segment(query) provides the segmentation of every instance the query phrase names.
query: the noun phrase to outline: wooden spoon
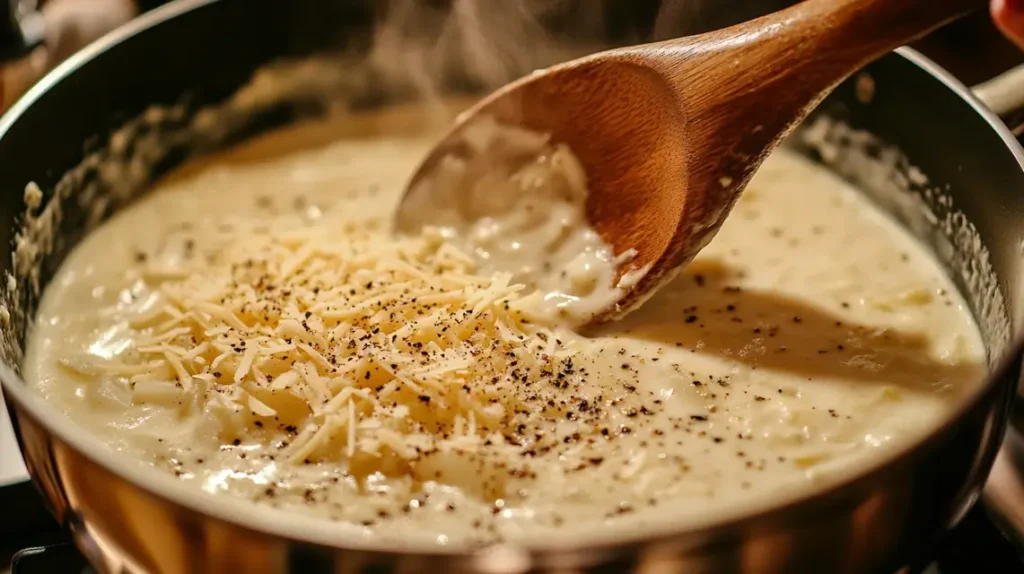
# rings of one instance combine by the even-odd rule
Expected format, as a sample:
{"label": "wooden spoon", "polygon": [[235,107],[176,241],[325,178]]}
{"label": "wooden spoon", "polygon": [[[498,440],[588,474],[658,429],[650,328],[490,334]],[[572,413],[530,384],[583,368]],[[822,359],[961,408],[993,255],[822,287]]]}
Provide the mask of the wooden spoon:
{"label": "wooden spoon", "polygon": [[[444,139],[431,151],[410,182],[403,205],[408,204],[409,193],[442,157],[456,149],[462,129],[483,113],[502,123],[550,134],[554,141],[568,143],[587,171],[589,192],[585,212],[590,223],[617,254],[634,248],[638,254],[618,274],[649,265],[649,271],[629,288],[617,303],[594,318],[595,323],[618,318],[639,305],[712,239],[751,177],[772,149],[840,82],[868,62],[986,4],[985,0],[807,0],[787,9],[731,28],[684,38],[612,50],[558,65],[505,85],[462,115]],[[420,215],[400,208],[397,216],[402,229]]]}

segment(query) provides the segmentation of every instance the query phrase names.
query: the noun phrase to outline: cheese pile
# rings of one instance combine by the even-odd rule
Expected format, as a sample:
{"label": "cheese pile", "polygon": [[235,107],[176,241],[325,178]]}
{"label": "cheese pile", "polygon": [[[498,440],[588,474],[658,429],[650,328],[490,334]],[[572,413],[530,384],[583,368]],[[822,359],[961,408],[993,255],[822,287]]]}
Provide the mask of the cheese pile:
{"label": "cheese pile", "polygon": [[325,219],[311,225],[267,225],[258,221],[217,230],[186,229],[179,238],[169,237],[161,253],[139,256],[139,281],[147,287],[128,317],[131,346],[97,369],[126,379],[136,403],[154,403],[216,418],[224,441],[261,429],[291,434],[286,456],[292,464],[344,459],[354,474],[403,474],[421,456],[447,450],[474,451],[485,443],[490,454],[507,445],[511,456],[527,429],[521,420],[534,413],[527,403],[542,399],[532,382],[553,377],[570,354],[564,343],[530,311],[540,294],[525,295],[523,286],[511,284],[509,274],[473,275],[474,261],[430,229],[416,237],[392,238],[361,225]]}

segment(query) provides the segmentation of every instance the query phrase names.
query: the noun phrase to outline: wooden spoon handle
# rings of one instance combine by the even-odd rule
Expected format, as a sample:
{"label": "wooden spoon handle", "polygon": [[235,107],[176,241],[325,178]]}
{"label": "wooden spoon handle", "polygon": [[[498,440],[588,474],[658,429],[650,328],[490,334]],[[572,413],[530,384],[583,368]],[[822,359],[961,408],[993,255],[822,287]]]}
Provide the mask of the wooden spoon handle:
{"label": "wooden spoon handle", "polygon": [[773,33],[779,44],[797,45],[803,50],[817,50],[828,51],[823,55],[835,65],[842,65],[857,68],[891,50],[918,38],[951,21],[986,6],[987,0],[806,0],[786,10],[766,16],[761,23],[753,22],[741,26],[748,32],[760,26]]}
{"label": "wooden spoon handle", "polygon": [[[692,153],[705,158],[690,170],[693,181],[720,181],[724,183],[709,209],[725,212],[739,189],[743,187],[764,158],[837,84],[868,62],[955,19],[987,5],[987,0],[806,0],[787,9],[724,30],[621,50],[619,61],[638,63],[658,71],[680,104]],[[722,133],[737,134],[724,145]]]}
{"label": "wooden spoon handle", "polygon": [[[732,80],[742,84],[743,77],[762,84],[765,76],[760,69],[776,67],[777,75],[801,79],[787,88],[818,91],[837,83],[868,62],[949,22],[988,5],[987,0],[805,0],[789,8],[725,29],[693,37],[676,39],[638,47],[642,50],[679,51],[681,55],[714,58],[717,52],[721,57],[722,74],[727,75],[738,67],[750,68]],[[661,58],[663,74],[678,74],[678,81],[690,81],[685,72],[694,69],[684,58]]]}
{"label": "wooden spoon handle", "polygon": [[[665,177],[682,179],[683,183],[675,188],[681,195],[673,201],[662,200],[668,214],[672,205],[685,205],[668,248],[658,252],[660,269],[670,269],[687,262],[713,235],[762,161],[836,85],[868,62],[955,19],[986,5],[988,0],[808,0],[787,9],[723,30],[615,51],[595,59],[630,70],[633,84],[653,86],[665,92],[660,97],[675,104],[672,134],[678,134],[678,145],[658,144],[672,151],[650,165],[679,169]],[[588,216],[603,235],[624,238],[622,246],[644,245],[642,233],[609,232],[621,218],[606,200],[604,206],[588,204]],[[634,192],[636,209],[655,201],[651,195]],[[658,184],[660,176],[649,175],[644,185],[656,189],[672,187]],[[635,119],[623,94],[619,115]],[[655,272],[638,287],[644,290],[659,279]]]}

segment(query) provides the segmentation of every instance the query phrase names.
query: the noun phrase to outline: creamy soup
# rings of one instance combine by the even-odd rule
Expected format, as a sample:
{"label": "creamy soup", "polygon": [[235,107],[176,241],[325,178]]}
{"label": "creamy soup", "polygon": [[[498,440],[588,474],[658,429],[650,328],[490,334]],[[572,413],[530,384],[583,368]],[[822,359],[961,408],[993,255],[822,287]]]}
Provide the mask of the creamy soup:
{"label": "creamy soup", "polygon": [[[437,134],[414,128],[417,109],[403,109],[349,117],[274,133],[183,171],[92,233],[75,249],[45,293],[29,345],[25,378],[35,390],[117,451],[205,491],[334,520],[340,535],[386,540],[426,539],[449,545],[568,536],[576,543],[610,528],[638,529],[663,517],[694,526],[812,493],[878,463],[941,423],[985,374],[983,345],[967,308],[941,270],[920,246],[838,179],[786,150],[775,153],[760,170],[718,236],[677,279],[625,320],[582,337],[548,308],[529,279],[543,261],[517,260],[512,271],[486,263],[487,249],[435,229],[395,237],[390,226],[404,183]],[[599,279],[579,271],[584,280],[557,285],[556,305]],[[561,177],[546,154],[538,178]]]}
{"label": "creamy soup", "polygon": [[534,291],[531,309],[568,325],[585,325],[603,311],[614,307],[628,289],[650,269],[629,264],[637,253],[632,249],[617,255],[587,222],[585,208],[587,196],[586,173],[566,144],[553,144],[546,135],[496,123],[492,118],[483,115],[467,123],[456,143],[460,152],[443,153],[435,164],[424,167],[424,176],[410,189],[395,217],[399,232],[438,234],[473,256],[477,273],[512,272],[511,279]]}

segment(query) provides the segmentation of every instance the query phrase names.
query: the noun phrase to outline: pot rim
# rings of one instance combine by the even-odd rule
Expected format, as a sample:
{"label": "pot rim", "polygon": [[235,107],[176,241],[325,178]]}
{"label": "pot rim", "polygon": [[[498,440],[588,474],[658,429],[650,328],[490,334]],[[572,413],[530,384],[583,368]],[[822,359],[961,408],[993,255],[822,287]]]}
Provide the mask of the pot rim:
{"label": "pot rim", "polygon": [[[92,434],[32,392],[10,366],[0,362],[0,385],[14,415],[11,420],[17,428],[21,410],[53,435],[86,458],[148,494],[183,509],[251,531],[288,540],[333,548],[388,553],[465,557],[474,554],[460,547],[445,547],[432,540],[405,541],[400,545],[368,539],[359,528],[323,518],[258,505],[235,497],[203,492],[155,469],[144,466],[112,450]],[[759,504],[751,511],[726,513],[714,522],[696,526],[662,518],[638,532],[606,527],[587,533],[587,544],[569,545],[539,539],[513,545],[523,551],[560,554],[603,549],[611,550],[638,544],[654,544],[689,537],[697,543],[714,532],[768,527],[786,514],[816,515],[825,507],[842,505],[868,481],[892,471],[894,467],[918,457],[942,435],[950,431],[968,413],[1005,382],[1006,371],[1024,349],[1024,333],[1018,325],[1011,342],[983,383],[940,426],[859,472],[812,494],[788,497],[778,504]],[[139,17],[99,39],[52,70],[0,118],[0,138],[4,137],[17,120],[52,88],[119,43],[171,19],[220,0],[176,0]],[[998,134],[1024,172],[1024,150],[996,114],[987,108],[968,88],[942,68],[913,49],[903,47],[894,53],[922,69],[964,100]],[[35,482],[37,474],[29,468]]]}

